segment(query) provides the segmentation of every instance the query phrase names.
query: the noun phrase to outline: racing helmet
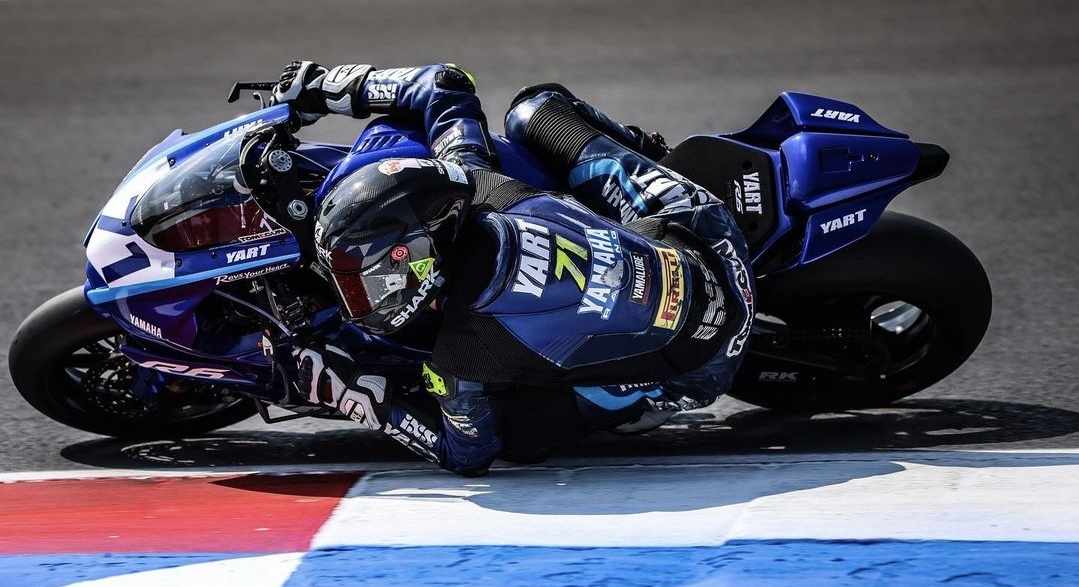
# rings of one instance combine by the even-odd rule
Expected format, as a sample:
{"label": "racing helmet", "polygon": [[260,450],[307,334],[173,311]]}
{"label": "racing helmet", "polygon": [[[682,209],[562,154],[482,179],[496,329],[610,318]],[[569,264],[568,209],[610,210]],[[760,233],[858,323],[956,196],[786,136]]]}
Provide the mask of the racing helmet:
{"label": "racing helmet", "polygon": [[317,262],[323,266],[340,299],[342,316],[374,333],[383,334],[398,330],[410,322],[434,301],[447,282],[453,243],[462,225],[474,192],[474,185],[460,166],[446,161],[427,159],[389,159],[364,167],[342,180],[324,199],[315,224],[314,237]]}

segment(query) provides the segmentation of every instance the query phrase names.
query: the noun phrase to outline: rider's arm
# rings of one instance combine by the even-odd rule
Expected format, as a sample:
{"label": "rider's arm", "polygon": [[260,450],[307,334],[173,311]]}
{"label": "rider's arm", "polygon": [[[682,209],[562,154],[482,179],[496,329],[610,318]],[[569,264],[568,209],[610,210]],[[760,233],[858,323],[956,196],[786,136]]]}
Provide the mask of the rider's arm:
{"label": "rider's arm", "polygon": [[466,476],[484,475],[492,462],[501,450],[502,444],[496,429],[496,417],[489,397],[481,385],[468,382],[459,382],[452,396],[438,397],[441,412],[437,423],[433,423],[399,400],[389,399],[389,408],[386,420],[381,427],[382,431],[423,458],[449,471]]}
{"label": "rider's arm", "polygon": [[310,124],[322,114],[335,113],[364,119],[371,114],[407,115],[418,117],[422,122],[434,155],[468,167],[489,169],[495,167],[495,157],[490,142],[485,118],[472,76],[460,67],[450,64],[442,64],[377,70],[367,64],[344,64],[328,70],[310,62],[293,62],[300,64],[288,66],[274,95],[277,102],[290,101],[301,111],[301,118]]}
{"label": "rider's arm", "polygon": [[422,457],[450,471],[468,476],[484,474],[502,447],[496,426],[496,416],[486,389],[481,384],[440,376],[428,365],[424,365],[423,375],[427,391],[437,399],[440,411],[436,416],[411,406],[405,397],[395,392],[397,386],[384,376],[371,374],[358,370],[352,358],[336,346],[328,345],[321,349],[309,348],[297,352],[298,384],[310,402],[331,407],[366,429],[381,431]]}
{"label": "rider's arm", "polygon": [[462,380],[449,375],[426,363],[422,366],[426,391],[436,398],[440,407],[441,431],[437,449],[438,464],[448,470],[462,475],[473,476],[484,474],[503,448],[498,426],[498,419],[487,388],[482,383]]}

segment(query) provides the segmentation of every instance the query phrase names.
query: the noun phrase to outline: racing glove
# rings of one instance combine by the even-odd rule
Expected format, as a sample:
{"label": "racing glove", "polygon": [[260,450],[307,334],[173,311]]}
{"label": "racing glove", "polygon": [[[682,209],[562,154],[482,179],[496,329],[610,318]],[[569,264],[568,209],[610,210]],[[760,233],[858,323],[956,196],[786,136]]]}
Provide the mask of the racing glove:
{"label": "racing glove", "polygon": [[[298,381],[301,391],[307,393],[310,402],[335,408],[340,412],[365,428],[373,430],[382,430],[385,423],[389,422],[390,406],[390,388],[386,377],[374,375],[359,375],[345,380],[337,373],[347,371],[339,366],[336,370],[327,363],[323,355],[312,349],[305,349],[298,354]],[[333,357],[325,357],[331,361]]]}
{"label": "racing glove", "polygon": [[299,114],[302,124],[307,125],[313,123],[323,116],[330,113],[342,114],[358,118],[365,118],[370,114],[365,103],[354,102],[354,97],[362,95],[363,84],[373,67],[366,64],[349,64],[339,65],[328,70],[324,67],[309,61],[293,61],[283,69],[279,82],[273,92],[272,102],[276,104],[290,102]]}
{"label": "racing glove", "polygon": [[314,123],[323,116],[329,113],[321,86],[327,72],[326,68],[314,62],[294,60],[284,67],[278,83],[273,90],[271,103],[275,104],[292,103],[294,108],[299,115],[302,124],[307,125]]}

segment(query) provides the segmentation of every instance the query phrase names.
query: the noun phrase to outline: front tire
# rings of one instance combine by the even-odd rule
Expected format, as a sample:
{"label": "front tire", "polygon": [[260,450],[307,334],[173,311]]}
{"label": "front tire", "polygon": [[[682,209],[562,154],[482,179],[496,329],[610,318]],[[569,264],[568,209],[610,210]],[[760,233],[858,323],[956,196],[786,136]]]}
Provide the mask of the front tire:
{"label": "front tire", "polygon": [[820,411],[880,407],[922,390],[946,377],[966,361],[980,343],[991,319],[992,298],[989,280],[976,256],[956,237],[932,223],[903,214],[887,212],[865,238],[836,253],[804,267],[760,279],[758,283],[758,321],[745,362],[729,395],[765,408],[795,411]]}
{"label": "front tire", "polygon": [[87,302],[80,286],[54,297],[37,308],[18,328],[9,352],[9,367],[16,389],[35,409],[58,422],[85,431],[113,437],[145,439],[196,435],[234,424],[255,414],[255,408],[250,399],[192,380],[178,380],[148,404],[132,394],[130,388],[135,368],[118,350],[123,332],[114,322],[96,314]]}

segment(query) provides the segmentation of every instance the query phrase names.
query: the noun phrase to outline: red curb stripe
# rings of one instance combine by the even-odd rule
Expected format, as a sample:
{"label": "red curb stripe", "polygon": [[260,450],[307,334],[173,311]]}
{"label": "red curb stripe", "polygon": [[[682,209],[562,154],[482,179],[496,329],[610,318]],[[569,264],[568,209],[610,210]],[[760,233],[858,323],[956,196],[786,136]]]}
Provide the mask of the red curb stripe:
{"label": "red curb stripe", "polygon": [[0,554],[138,552],[261,553],[305,551],[316,533],[361,473],[336,474],[250,475],[192,478],[112,479],[62,480],[0,484]]}

